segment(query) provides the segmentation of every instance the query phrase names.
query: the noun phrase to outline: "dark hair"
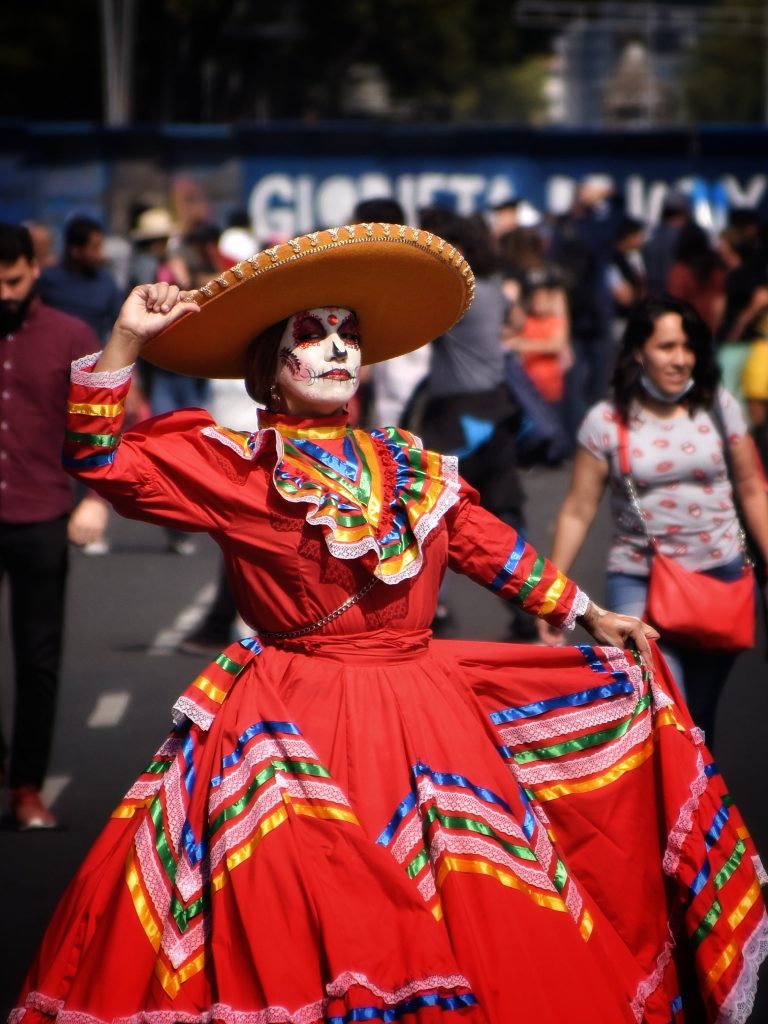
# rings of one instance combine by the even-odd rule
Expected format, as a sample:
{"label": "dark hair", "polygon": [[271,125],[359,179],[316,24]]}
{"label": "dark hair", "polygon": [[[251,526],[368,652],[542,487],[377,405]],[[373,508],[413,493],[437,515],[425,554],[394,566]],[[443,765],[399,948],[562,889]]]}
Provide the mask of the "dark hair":
{"label": "dark hair", "polygon": [[547,265],[546,254],[546,243],[540,231],[534,227],[518,227],[503,234],[497,241],[497,247],[504,274],[509,277],[516,277],[520,274],[532,269],[542,268]]}
{"label": "dark hair", "polygon": [[675,260],[689,267],[698,282],[705,285],[714,272],[723,265],[721,258],[711,245],[708,235],[696,222],[690,221],[681,227],[679,233],[675,250]]}
{"label": "dark hair", "polygon": [[458,249],[470,265],[475,276],[479,279],[490,276],[499,269],[498,262],[491,233],[482,215],[462,216],[451,210],[439,206],[425,207],[420,212],[420,226],[425,230],[440,236]]}
{"label": "dark hair", "polygon": [[275,381],[279,343],[288,322],[288,318],[270,326],[263,331],[251,342],[246,355],[245,386],[247,392],[253,400],[266,406],[269,404],[269,388]]}
{"label": "dark hair", "polygon": [[190,245],[195,245],[216,244],[221,234],[220,228],[215,223],[207,221],[197,221],[191,227],[183,236],[183,242]]}
{"label": "dark hair", "polygon": [[642,395],[641,374],[642,368],[636,357],[655,330],[657,321],[666,314],[676,314],[681,317],[683,330],[695,356],[693,371],[694,386],[685,398],[692,414],[697,409],[711,407],[720,377],[711,330],[694,308],[686,302],[668,295],[646,298],[631,308],[621,342],[621,346],[612,380],[614,404],[621,417],[627,420],[631,403]]}
{"label": "dark hair", "polygon": [[66,223],[64,238],[65,249],[69,250],[74,247],[80,247],[86,245],[91,237],[96,233],[103,234],[105,229],[96,219],[86,216],[75,216]]}
{"label": "dark hair", "polygon": [[18,259],[25,258],[29,263],[35,259],[34,247],[31,235],[26,226],[7,223],[0,223],[0,264],[8,265],[16,263]]}
{"label": "dark hair", "polygon": [[640,232],[645,230],[645,226],[644,222],[631,216],[625,215],[619,223],[616,233],[616,242],[620,242]]}
{"label": "dark hair", "polygon": [[360,201],[355,207],[353,213],[354,222],[363,223],[375,222],[399,224],[405,224],[405,216],[403,208],[397,200],[387,197],[380,197]]}

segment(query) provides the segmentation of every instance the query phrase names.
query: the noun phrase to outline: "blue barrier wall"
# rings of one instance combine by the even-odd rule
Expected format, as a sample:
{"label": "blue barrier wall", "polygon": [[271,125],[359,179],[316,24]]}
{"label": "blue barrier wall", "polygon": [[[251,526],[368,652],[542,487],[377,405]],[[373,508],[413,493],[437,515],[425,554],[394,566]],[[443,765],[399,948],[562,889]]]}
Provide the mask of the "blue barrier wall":
{"label": "blue barrier wall", "polygon": [[179,175],[196,182],[208,199],[211,215],[222,222],[234,207],[248,208],[261,236],[291,235],[348,219],[356,200],[389,193],[399,198],[411,220],[419,207],[440,201],[468,213],[512,195],[524,196],[539,209],[565,209],[576,182],[587,174],[610,174],[630,213],[653,222],[669,186],[682,187],[692,195],[702,218],[718,228],[734,205],[756,207],[768,217],[768,129],[704,127],[686,130],[617,133],[494,126],[402,125],[359,123],[251,126],[173,126],[111,130],[97,126],[0,123],[0,217],[7,220],[34,219],[58,226],[73,209],[98,215],[116,231],[125,230],[131,201],[168,201]]}

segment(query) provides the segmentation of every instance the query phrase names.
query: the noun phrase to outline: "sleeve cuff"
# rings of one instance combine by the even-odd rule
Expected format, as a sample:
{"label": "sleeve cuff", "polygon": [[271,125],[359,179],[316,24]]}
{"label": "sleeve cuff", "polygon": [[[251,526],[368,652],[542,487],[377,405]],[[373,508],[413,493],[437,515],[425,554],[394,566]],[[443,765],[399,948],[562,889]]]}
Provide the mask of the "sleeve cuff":
{"label": "sleeve cuff", "polygon": [[72,383],[88,387],[115,389],[131,380],[135,363],[116,371],[92,373],[90,368],[96,364],[102,353],[100,351],[89,355],[87,355],[73,361],[71,365],[71,379]]}
{"label": "sleeve cuff", "polygon": [[566,619],[562,625],[562,629],[572,631],[575,627],[577,619],[586,612],[590,602],[589,596],[581,589],[577,589],[575,599]]}

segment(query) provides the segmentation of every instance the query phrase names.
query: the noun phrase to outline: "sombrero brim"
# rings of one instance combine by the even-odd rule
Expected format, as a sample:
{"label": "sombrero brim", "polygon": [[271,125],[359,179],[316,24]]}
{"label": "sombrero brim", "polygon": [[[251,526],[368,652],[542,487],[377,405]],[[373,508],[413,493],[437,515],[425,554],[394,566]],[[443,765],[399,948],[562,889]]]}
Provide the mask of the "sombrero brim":
{"label": "sombrero brim", "polygon": [[201,308],[198,315],[183,317],[150,342],[142,354],[154,365],[183,374],[205,377],[243,377],[247,350],[254,339],[268,327],[304,309],[332,305],[353,309],[360,320],[364,363],[374,363],[414,350],[446,332],[467,310],[474,294],[474,278],[468,263],[454,247],[434,234],[412,227],[377,223],[352,225],[315,232],[260,252],[221,274],[196,292],[193,299]]}

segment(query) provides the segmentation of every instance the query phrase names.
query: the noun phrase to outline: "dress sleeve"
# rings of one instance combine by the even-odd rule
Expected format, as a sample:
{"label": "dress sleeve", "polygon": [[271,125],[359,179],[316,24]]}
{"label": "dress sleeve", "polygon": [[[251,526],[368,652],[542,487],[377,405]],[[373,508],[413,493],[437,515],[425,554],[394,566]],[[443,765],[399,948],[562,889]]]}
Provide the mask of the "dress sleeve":
{"label": "dress sleeve", "polygon": [[63,461],[67,471],[110,502],[121,515],[187,531],[210,531],[224,526],[223,489],[201,430],[214,421],[202,410],[185,410],[152,419],[123,434],[125,400],[131,385],[132,366],[113,373],[91,373],[100,352],[74,361],[72,366]]}
{"label": "dress sleeve", "polygon": [[462,480],[458,506],[452,512],[449,524],[449,568],[468,576],[503,598],[519,604],[525,611],[542,618],[560,628],[572,629],[577,618],[587,610],[589,597],[531,545],[514,529],[480,506],[477,492]]}

